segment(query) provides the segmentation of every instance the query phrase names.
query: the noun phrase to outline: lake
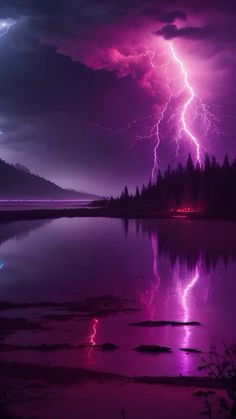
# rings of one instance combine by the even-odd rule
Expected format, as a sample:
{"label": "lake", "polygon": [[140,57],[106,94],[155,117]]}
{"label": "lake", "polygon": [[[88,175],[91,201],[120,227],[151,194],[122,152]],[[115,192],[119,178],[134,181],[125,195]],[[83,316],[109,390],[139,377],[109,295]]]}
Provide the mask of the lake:
{"label": "lake", "polygon": [[[51,365],[87,368],[129,376],[198,375],[198,367],[201,362],[199,354],[188,354],[179,348],[192,348],[207,352],[211,343],[223,340],[228,343],[236,343],[236,331],[234,327],[236,312],[236,224],[229,222],[173,220],[126,220],[103,218],[69,218],[46,221],[27,221],[7,223],[0,226],[0,301],[20,304],[8,310],[2,311],[2,315],[12,318],[27,318],[43,325],[35,331],[29,328],[17,329],[3,337],[3,341],[12,345],[21,346],[57,345],[68,344],[71,350],[46,351],[28,350],[13,350],[1,353],[1,360],[28,362]],[[148,320],[164,320],[185,322],[194,321],[200,322],[201,326],[185,326],[139,327],[130,324]],[[154,355],[137,353],[134,348],[143,344],[153,344],[170,347],[173,352]],[[81,316],[69,303],[89,301],[93,314]],[[120,349],[108,352],[96,349],[96,345],[101,345],[107,342],[115,343]]]}
{"label": "lake", "polygon": [[29,200],[21,199],[0,199],[0,211],[22,210],[51,209],[61,209],[82,208],[86,208],[91,204],[92,200],[86,199],[81,200],[76,199],[72,200],[65,200],[59,199],[61,200],[49,199],[27,199]]}

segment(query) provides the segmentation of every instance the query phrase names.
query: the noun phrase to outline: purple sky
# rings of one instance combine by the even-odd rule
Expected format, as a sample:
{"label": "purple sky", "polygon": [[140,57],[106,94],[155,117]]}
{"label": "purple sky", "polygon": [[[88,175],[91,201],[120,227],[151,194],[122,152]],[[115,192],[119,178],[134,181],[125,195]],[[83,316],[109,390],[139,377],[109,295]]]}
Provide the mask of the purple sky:
{"label": "purple sky", "polygon": [[[181,113],[189,92],[183,89],[183,76],[177,63],[171,61],[169,42],[173,44],[188,73],[189,82],[198,98],[188,111],[187,119],[192,131],[199,141],[202,153],[215,154],[219,161],[227,151],[231,159],[236,158],[236,95],[235,85],[236,5],[234,0],[225,1],[209,0],[168,0],[162,1],[82,0],[1,0],[0,19],[13,18],[16,24],[11,27],[7,35],[0,37],[0,101],[1,157],[10,162],[24,164],[34,172],[49,178],[63,186],[104,194],[117,194],[126,183],[130,188],[148,181],[153,167],[153,149],[155,145],[155,136],[134,141],[137,136],[150,136],[150,129],[157,121],[168,100],[171,91],[173,97],[160,127],[160,145],[158,151],[158,164],[163,170],[168,163],[174,165],[179,161],[184,161],[188,152],[195,154],[195,149],[189,138],[182,133],[176,144]],[[202,109],[210,113],[210,126],[203,119]],[[203,109],[200,99],[207,105]],[[130,125],[131,120],[139,122]]]}

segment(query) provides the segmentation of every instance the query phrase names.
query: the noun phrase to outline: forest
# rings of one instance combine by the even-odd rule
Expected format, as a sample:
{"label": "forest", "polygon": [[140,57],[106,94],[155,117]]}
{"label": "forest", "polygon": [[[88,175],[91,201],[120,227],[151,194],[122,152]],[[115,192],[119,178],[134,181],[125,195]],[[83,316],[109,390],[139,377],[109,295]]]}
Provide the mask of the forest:
{"label": "forest", "polygon": [[145,213],[149,211],[187,213],[185,212],[208,214],[208,215],[234,217],[236,216],[236,159],[231,164],[227,154],[221,166],[214,157],[210,158],[206,153],[203,165],[193,163],[192,156],[189,154],[185,165],[180,164],[175,168],[168,167],[163,174],[159,169],[157,178],[154,183],[150,180],[148,185],[142,187],[141,190],[137,186],[135,194],[129,193],[127,186],[125,186],[124,190],[118,199],[111,198],[108,203],[109,208],[122,208],[140,210]]}

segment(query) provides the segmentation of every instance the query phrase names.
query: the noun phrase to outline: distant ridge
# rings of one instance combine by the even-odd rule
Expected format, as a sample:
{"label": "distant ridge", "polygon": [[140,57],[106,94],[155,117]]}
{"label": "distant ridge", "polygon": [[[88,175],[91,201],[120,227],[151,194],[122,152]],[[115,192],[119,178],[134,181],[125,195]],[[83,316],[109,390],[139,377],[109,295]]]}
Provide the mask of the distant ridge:
{"label": "distant ridge", "polygon": [[33,199],[37,200],[38,199],[67,200],[93,199],[94,200],[99,198],[98,196],[84,192],[79,192],[72,190],[63,189],[54,183],[40,176],[33,174],[26,168],[20,165],[12,165],[0,159],[0,200],[23,199],[21,200]]}

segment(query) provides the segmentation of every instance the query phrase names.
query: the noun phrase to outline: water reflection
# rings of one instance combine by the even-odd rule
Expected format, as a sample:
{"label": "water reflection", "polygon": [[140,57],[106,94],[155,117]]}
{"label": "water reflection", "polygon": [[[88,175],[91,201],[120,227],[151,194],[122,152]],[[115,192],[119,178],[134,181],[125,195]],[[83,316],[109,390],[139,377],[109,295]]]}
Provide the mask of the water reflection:
{"label": "water reflection", "polygon": [[[226,269],[230,262],[236,260],[236,247],[233,246],[235,241],[234,230],[236,234],[235,224],[229,223],[225,227],[228,232],[227,240],[221,241],[223,231],[225,224],[210,223],[210,230],[208,230],[208,223],[183,223],[179,221],[171,222],[162,221],[136,220],[135,225],[136,234],[142,237],[148,236],[152,270],[150,283],[146,289],[140,292],[141,300],[148,320],[165,320],[185,322],[200,321],[204,323],[215,320],[201,315],[201,306],[207,316],[211,315],[208,309],[208,301],[215,288],[211,284],[211,279],[214,272],[219,270],[219,264],[222,260]],[[175,344],[177,349],[183,348],[200,349],[203,343],[199,338],[199,333],[194,326],[186,325],[176,332]],[[180,352],[178,356],[179,367],[182,374],[188,374],[196,365],[196,360],[185,352]],[[166,344],[170,335],[169,331],[161,332],[157,329],[152,329],[149,333],[154,343],[159,343],[161,335]],[[132,231],[132,221],[128,227],[126,222],[126,231]],[[220,241],[215,239],[218,234]],[[227,291],[227,282],[224,287]],[[167,272],[166,264],[169,268]],[[210,344],[210,334],[208,343]],[[213,226],[214,233],[212,238]]]}
{"label": "water reflection", "polygon": [[[0,301],[24,302],[38,302],[53,301],[57,302],[84,301],[88,297],[100,298],[105,296],[109,298],[102,299],[97,311],[93,311],[91,317],[78,321],[71,316],[55,323],[50,323],[50,328],[31,336],[30,333],[11,337],[11,343],[34,344],[51,343],[69,343],[73,346],[78,344],[90,347],[75,352],[51,354],[50,362],[59,364],[95,366],[97,370],[103,370],[125,374],[156,375],[177,374],[196,374],[199,361],[195,354],[188,355],[178,349],[184,347],[207,350],[211,341],[211,337],[224,339],[230,343],[236,342],[236,336],[233,321],[236,315],[235,297],[236,293],[235,279],[236,267],[236,223],[170,220],[141,220],[125,221],[118,219],[78,219],[54,219],[50,223],[40,222],[23,222],[0,225],[0,255],[6,266],[1,272],[0,291]],[[165,327],[151,328],[131,327],[130,323],[140,322],[145,320],[198,321],[203,326]],[[168,346],[173,350],[172,355],[148,356],[141,356],[132,349],[142,344]],[[116,308],[112,310],[107,305],[110,297],[124,300],[127,306],[138,309],[131,312],[126,312]],[[95,350],[96,345],[111,342],[121,349],[109,355],[103,351]],[[105,317],[99,317],[99,309],[108,309]],[[37,360],[41,355],[34,353],[31,360]],[[45,319],[42,307],[40,321]]]}
{"label": "water reflection", "polygon": [[152,266],[152,271],[150,288],[144,291],[145,292],[140,292],[141,300],[144,305],[146,308],[149,315],[149,320],[154,320],[157,312],[158,298],[158,291],[160,284],[160,277],[158,269],[158,240],[157,235],[153,232],[151,235],[150,240],[151,244]]}
{"label": "water reflection", "polygon": [[145,235],[147,234],[150,236],[155,233],[158,237],[159,247],[159,256],[167,254],[173,267],[178,261],[187,264],[190,268],[194,268],[201,257],[207,271],[214,269],[219,260],[223,260],[226,266],[232,260],[236,260],[236,222],[231,222],[191,220],[136,220],[126,221],[125,230],[126,234],[134,223],[137,234]]}
{"label": "water reflection", "polygon": [[[38,220],[34,221],[28,221],[8,222],[4,222],[0,223],[0,246],[13,238],[16,238],[21,239],[25,237],[33,231],[45,225],[50,221],[47,220]],[[2,270],[5,266],[5,261],[1,259],[0,260],[0,270]]]}
{"label": "water reflection", "polygon": [[[191,316],[191,308],[192,300],[191,302],[192,292],[197,283],[199,279],[199,268],[198,264],[197,264],[193,272],[191,273],[190,274],[188,282],[184,285],[183,286],[181,282],[181,278],[180,277],[179,286],[179,292],[181,296],[181,301],[183,308],[184,315],[183,318],[183,322],[188,322],[192,321]],[[189,326],[185,326],[185,336],[183,342],[183,348],[189,348],[191,345],[190,339],[191,333],[190,328]]]}
{"label": "water reflection", "polygon": [[30,233],[44,226],[49,223],[50,223],[50,220],[35,220],[31,221],[26,221],[4,222],[0,222],[0,246],[4,243],[14,238],[22,239],[27,237]]}
{"label": "water reflection", "polygon": [[[186,283],[183,279],[179,274],[179,266],[177,263],[176,269],[178,273],[177,280],[177,286],[178,292],[180,296],[183,309],[183,322],[189,322],[193,321],[191,309],[193,304],[194,304],[193,299],[193,292],[199,280],[199,263],[197,263],[195,269],[191,272],[188,273],[188,277]],[[190,326],[184,326],[183,330],[182,347],[187,349],[189,348],[193,348],[192,339],[191,339],[194,327]],[[190,367],[188,363],[191,363],[191,359],[187,354],[183,354],[183,361],[182,374],[186,375]]]}

